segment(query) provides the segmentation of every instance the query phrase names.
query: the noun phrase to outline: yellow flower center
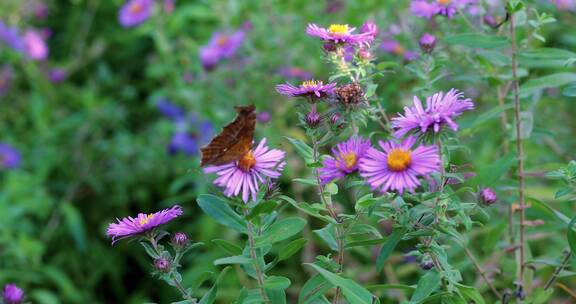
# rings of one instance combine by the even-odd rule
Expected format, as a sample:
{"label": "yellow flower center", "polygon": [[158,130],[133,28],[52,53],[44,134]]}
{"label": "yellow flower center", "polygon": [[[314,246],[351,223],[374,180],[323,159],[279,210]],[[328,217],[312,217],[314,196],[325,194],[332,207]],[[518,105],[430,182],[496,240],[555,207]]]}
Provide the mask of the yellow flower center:
{"label": "yellow flower center", "polygon": [[411,161],[411,155],[409,150],[405,150],[400,148],[396,148],[391,151],[388,155],[387,160],[388,169],[392,171],[403,171],[410,165]]}
{"label": "yellow flower center", "polygon": [[154,216],[154,214],[149,214],[147,215],[139,221],[140,226],[143,226],[149,223],[149,222]]}
{"label": "yellow flower center", "polygon": [[357,159],[357,155],[353,152],[348,152],[350,153],[342,154],[340,157],[341,162],[345,164],[344,165],[347,169],[351,169],[355,166]]}
{"label": "yellow flower center", "polygon": [[328,31],[333,34],[344,34],[348,33],[349,29],[348,25],[346,24],[333,24],[329,26]]}
{"label": "yellow flower center", "polygon": [[135,3],[130,6],[130,12],[134,14],[136,14],[142,12],[144,8],[140,3]]}
{"label": "yellow flower center", "polygon": [[300,85],[304,88],[311,88],[317,86],[318,82],[314,80],[309,80],[305,81]]}
{"label": "yellow flower center", "polygon": [[223,47],[221,46],[225,46],[228,42],[229,38],[225,36],[222,36],[218,38],[216,42],[217,45]]}
{"label": "yellow flower center", "polygon": [[239,160],[238,165],[239,168],[246,172],[248,171],[256,165],[256,159],[252,151],[250,151],[247,153]]}
{"label": "yellow flower center", "polygon": [[453,1],[451,0],[437,0],[438,3],[442,5],[447,5],[451,3]]}

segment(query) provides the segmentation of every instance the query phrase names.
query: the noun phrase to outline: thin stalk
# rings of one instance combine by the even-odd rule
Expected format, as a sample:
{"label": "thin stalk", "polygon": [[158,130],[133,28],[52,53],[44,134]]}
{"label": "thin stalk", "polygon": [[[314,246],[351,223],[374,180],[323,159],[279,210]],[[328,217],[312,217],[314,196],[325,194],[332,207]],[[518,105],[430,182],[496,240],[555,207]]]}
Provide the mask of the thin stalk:
{"label": "thin stalk", "polygon": [[[254,237],[254,228],[252,222],[248,220],[247,228],[248,232],[249,244],[249,249],[251,258],[253,261],[253,265],[255,272],[259,290],[263,301],[266,303],[271,303],[266,293],[264,286],[264,277],[257,257],[256,252]],[[248,215],[248,210],[246,209],[244,214]]]}
{"label": "thin stalk", "polygon": [[519,93],[519,83],[517,77],[517,54],[516,35],[514,15],[512,12],[509,19],[510,23],[511,50],[513,86],[515,123],[516,135],[517,156],[518,160],[518,188],[520,212],[520,225],[519,234],[520,242],[519,247],[520,251],[519,266],[517,281],[521,284],[523,281],[525,270],[525,251],[526,247],[525,224],[525,203],[524,190],[525,186],[524,175],[524,153],[521,135],[520,118],[520,110],[521,112]]}
{"label": "thin stalk", "polygon": [[463,246],[464,249],[466,254],[482,278],[489,287],[494,295],[498,298],[496,299],[501,299],[502,297],[490,280],[487,277],[484,270],[482,268],[472,253],[467,247]]}
{"label": "thin stalk", "polygon": [[[334,207],[331,200],[326,200],[324,196],[324,188],[322,185],[319,173],[317,168],[315,168],[314,171],[318,185],[319,191],[319,195],[321,200],[327,208],[330,215],[335,221],[337,224],[335,225],[337,246],[337,256],[336,263],[339,265],[338,272],[339,273],[343,272],[344,254],[344,249],[343,234],[342,230],[338,216],[334,210]],[[316,137],[313,134],[312,138],[313,144],[313,160],[315,164],[319,160],[318,143]],[[332,303],[337,304],[339,301],[341,290],[338,286]]]}
{"label": "thin stalk", "polygon": [[[177,279],[174,273],[174,271],[172,271],[172,282],[176,288],[177,288],[184,298],[192,304],[196,304],[197,303],[195,299],[191,297],[191,296],[185,289]],[[161,257],[161,253],[158,247],[158,245],[156,239],[154,235],[149,236],[149,240],[157,256]]]}
{"label": "thin stalk", "polygon": [[552,276],[545,285],[544,290],[548,290],[558,277],[558,276],[563,269],[567,266],[570,261],[572,255],[571,251],[566,251],[568,252],[564,252],[565,256],[560,266],[558,266]]}

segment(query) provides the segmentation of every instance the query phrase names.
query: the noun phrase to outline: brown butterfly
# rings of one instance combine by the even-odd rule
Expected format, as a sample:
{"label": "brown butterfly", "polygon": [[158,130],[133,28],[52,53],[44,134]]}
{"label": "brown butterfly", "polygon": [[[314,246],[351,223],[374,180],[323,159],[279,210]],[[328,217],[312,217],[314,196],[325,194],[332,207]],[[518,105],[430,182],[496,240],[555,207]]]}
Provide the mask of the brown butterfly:
{"label": "brown butterfly", "polygon": [[235,109],[237,113],[236,119],[224,127],[221,133],[214,138],[209,144],[201,149],[202,157],[201,162],[201,166],[212,165],[220,165],[238,160],[248,153],[252,147],[256,120],[255,105],[247,106],[236,106]]}

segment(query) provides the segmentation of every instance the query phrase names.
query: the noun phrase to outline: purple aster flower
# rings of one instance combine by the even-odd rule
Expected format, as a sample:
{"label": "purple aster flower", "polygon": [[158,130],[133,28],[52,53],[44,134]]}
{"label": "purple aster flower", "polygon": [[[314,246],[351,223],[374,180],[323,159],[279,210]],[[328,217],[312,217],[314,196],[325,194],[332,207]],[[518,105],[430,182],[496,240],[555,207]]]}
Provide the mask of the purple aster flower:
{"label": "purple aster flower", "polygon": [[185,118],[185,110],[180,107],[174,104],[167,99],[165,98],[161,98],[157,101],[156,106],[160,113],[170,119],[175,121],[179,121]]}
{"label": "purple aster flower", "polygon": [[421,38],[420,37],[419,43],[421,50],[425,53],[431,53],[435,47],[436,43],[436,38],[435,36],[428,33],[424,33]]}
{"label": "purple aster flower", "polygon": [[300,68],[296,67],[284,67],[279,69],[279,74],[285,78],[292,78],[302,80],[302,81],[308,79],[312,78],[312,74]]}
{"label": "purple aster flower", "polygon": [[67,75],[67,74],[66,70],[59,68],[52,68],[48,73],[48,77],[50,81],[51,82],[55,84],[61,83],[62,82],[66,79]]}
{"label": "purple aster flower", "polygon": [[404,47],[398,41],[391,39],[385,39],[387,40],[383,40],[380,46],[381,49],[388,53],[390,53],[396,55],[404,55],[405,51]]}
{"label": "purple aster flower", "polygon": [[451,18],[457,13],[458,9],[464,9],[467,5],[476,3],[478,0],[434,0],[430,1],[426,0],[412,0],[410,7],[410,11],[415,15],[421,17],[429,19],[436,15],[442,15]]}
{"label": "purple aster flower", "polygon": [[568,10],[572,11],[576,10],[576,0],[549,0],[554,4],[555,4],[558,10]]}
{"label": "purple aster flower", "polygon": [[271,118],[272,118],[270,113],[267,111],[262,111],[264,112],[259,112],[257,115],[257,121],[260,123],[266,123],[270,122]]}
{"label": "purple aster flower", "polygon": [[497,196],[495,192],[490,188],[485,188],[480,191],[480,201],[486,205],[490,205],[494,204],[497,200]]}
{"label": "purple aster flower", "polygon": [[360,29],[360,33],[368,37],[369,40],[367,42],[368,44],[372,43],[375,39],[378,33],[378,29],[377,25],[374,22],[368,21],[362,25]]}
{"label": "purple aster flower", "polygon": [[312,102],[325,97],[328,95],[333,94],[336,88],[336,83],[331,83],[324,85],[323,81],[307,80],[297,87],[289,83],[284,84],[276,85],[276,91],[281,94],[286,96],[293,97],[304,97],[308,98]]}
{"label": "purple aster flower", "polygon": [[154,0],[128,0],[122,7],[119,12],[118,19],[119,17],[119,23],[124,27],[133,27],[138,25],[146,21],[151,16],[154,3]]}
{"label": "purple aster flower", "polygon": [[413,15],[424,18],[429,19],[430,19],[436,15],[439,14],[440,10],[439,5],[435,2],[431,3],[425,0],[413,0],[410,5],[410,10]]}
{"label": "purple aster flower", "polygon": [[320,27],[315,24],[309,24],[306,29],[306,33],[311,36],[317,37],[323,40],[338,44],[368,44],[374,40],[374,36],[372,32],[366,32],[358,34],[354,34],[355,28],[350,26],[346,24],[331,24],[328,28],[324,28]]}
{"label": "purple aster flower", "polygon": [[24,43],[21,37],[17,28],[9,26],[0,20],[0,42],[4,43],[16,51],[21,52],[24,50]]}
{"label": "purple aster flower", "polygon": [[24,298],[24,294],[23,290],[19,288],[14,284],[6,284],[3,289],[2,294],[3,303],[8,304],[21,304]]}
{"label": "purple aster flower", "polygon": [[245,38],[245,33],[243,30],[239,30],[231,34],[216,32],[213,35],[208,44],[202,47],[199,52],[201,62],[205,70],[211,70],[222,60],[232,58],[241,46]]}
{"label": "purple aster flower", "polygon": [[359,163],[363,158],[368,150],[371,146],[370,141],[359,137],[352,137],[346,141],[339,143],[332,150],[332,156],[325,159],[322,163],[323,167],[319,169],[319,171],[321,182],[324,185],[334,180],[342,179],[344,177],[357,171]]}
{"label": "purple aster flower", "polygon": [[168,147],[168,151],[172,154],[176,154],[180,151],[186,155],[191,156],[197,155],[199,151],[199,144],[197,138],[195,134],[182,131],[177,131],[172,137],[171,141]]}
{"label": "purple aster flower", "polygon": [[21,156],[18,150],[8,144],[0,143],[0,169],[5,169],[9,170],[11,169],[15,169],[19,167],[21,162]]}
{"label": "purple aster flower", "polygon": [[266,183],[266,178],[275,179],[279,177],[285,165],[284,157],[286,152],[276,149],[269,149],[266,145],[266,140],[264,137],[260,142],[256,148],[250,151],[239,160],[227,164],[215,166],[209,166],[204,169],[204,173],[214,173],[218,175],[213,184],[224,188],[224,194],[229,197],[236,196],[241,193],[243,202],[247,203],[251,199],[256,202],[256,197],[259,190],[259,183]]}
{"label": "purple aster flower", "polygon": [[383,152],[373,148],[369,148],[365,155],[360,161],[359,167],[361,176],[365,178],[368,183],[374,190],[379,188],[382,193],[395,190],[402,194],[405,189],[412,191],[420,185],[419,176],[425,176],[440,170],[441,161],[438,149],[436,145],[428,146],[421,145],[413,149],[416,139],[415,137],[409,136],[401,142],[392,141],[384,142],[379,140],[379,144]]}
{"label": "purple aster flower", "polygon": [[0,97],[4,96],[9,90],[13,79],[14,75],[12,67],[8,65],[5,65],[0,68]]}
{"label": "purple aster flower", "polygon": [[112,244],[113,244],[122,239],[140,235],[149,231],[151,231],[167,223],[183,214],[182,206],[176,205],[172,207],[155,213],[147,214],[139,213],[136,218],[128,217],[121,219],[117,219],[117,223],[112,223],[108,226],[107,235],[112,238]]}
{"label": "purple aster flower", "polygon": [[392,126],[395,130],[394,135],[399,138],[412,131],[419,132],[423,134],[432,129],[436,134],[440,131],[442,126],[446,124],[454,131],[458,131],[458,126],[453,120],[453,118],[459,116],[465,111],[474,109],[474,105],[470,99],[464,97],[464,94],[455,89],[451,89],[448,93],[438,92],[426,99],[426,109],[424,109],[419,98],[415,96],[413,101],[414,107],[404,107],[404,115],[401,114],[397,117],[392,118]]}
{"label": "purple aster flower", "polygon": [[30,30],[25,32],[22,38],[23,40],[25,53],[30,59],[35,60],[39,60],[39,61],[47,59],[49,50],[44,37],[39,31]]}

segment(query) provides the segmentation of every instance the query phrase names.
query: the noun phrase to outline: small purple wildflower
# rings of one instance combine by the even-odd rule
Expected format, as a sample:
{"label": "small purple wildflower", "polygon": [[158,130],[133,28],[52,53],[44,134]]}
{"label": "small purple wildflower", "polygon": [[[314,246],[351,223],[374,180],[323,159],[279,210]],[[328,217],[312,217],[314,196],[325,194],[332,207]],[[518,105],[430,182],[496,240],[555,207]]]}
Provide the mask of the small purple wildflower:
{"label": "small purple wildflower", "polygon": [[430,53],[434,50],[436,43],[436,38],[435,36],[428,33],[424,33],[420,39],[419,41],[419,45],[421,49],[424,53]]}
{"label": "small purple wildflower", "polygon": [[297,87],[289,83],[284,84],[276,85],[276,91],[281,94],[286,96],[293,97],[307,97],[312,102],[325,97],[329,95],[333,94],[336,88],[336,83],[330,83],[325,85],[322,81],[306,80],[301,85]]}
{"label": "small purple wildflower", "polygon": [[482,203],[489,206],[490,205],[494,204],[497,200],[497,196],[495,192],[490,188],[483,188],[480,192],[480,199]]}
{"label": "small purple wildflower", "polygon": [[111,223],[108,227],[106,235],[112,238],[112,244],[114,244],[118,241],[125,238],[141,235],[142,234],[153,230],[167,223],[183,214],[182,206],[176,205],[172,207],[155,213],[147,214],[139,213],[136,218],[128,217],[121,219],[117,219],[117,223]]}
{"label": "small purple wildflower", "polygon": [[21,163],[21,157],[20,152],[13,147],[9,145],[4,143],[0,143],[0,169],[4,169],[8,170],[15,169],[19,167]]}
{"label": "small purple wildflower", "polygon": [[22,38],[24,45],[24,51],[28,58],[35,60],[41,61],[47,59],[49,50],[44,37],[39,31],[30,30],[25,32]]}
{"label": "small purple wildflower", "polygon": [[174,121],[179,121],[185,118],[185,110],[180,107],[174,104],[167,99],[165,98],[161,98],[157,101],[156,106],[158,110],[159,110],[161,114],[170,119]]}
{"label": "small purple wildflower", "polygon": [[308,79],[312,78],[312,73],[309,72],[297,67],[284,67],[279,70],[279,73],[282,77],[287,78],[297,79],[302,81]]}
{"label": "small purple wildflower", "polygon": [[446,124],[454,131],[458,131],[458,126],[453,120],[453,118],[459,116],[465,111],[474,109],[474,105],[470,99],[464,97],[464,94],[455,89],[452,89],[446,93],[438,92],[426,99],[426,109],[424,109],[419,98],[415,96],[413,101],[414,107],[404,107],[405,114],[401,114],[397,117],[392,118],[392,126],[395,130],[394,135],[399,138],[412,131],[423,134],[432,129],[434,133],[438,133],[443,125]]}
{"label": "small purple wildflower", "polygon": [[477,0],[431,0],[433,1],[425,0],[412,0],[410,7],[411,13],[419,17],[430,19],[436,15],[440,15],[444,16],[448,18],[452,18],[456,14],[459,9],[464,9],[469,5],[477,2]]}
{"label": "small purple wildflower", "polygon": [[66,79],[67,75],[67,74],[66,70],[59,68],[52,68],[54,69],[50,69],[48,73],[48,78],[52,83],[57,84],[62,82]]}
{"label": "small purple wildflower", "polygon": [[368,32],[356,34],[352,33],[357,29],[346,24],[333,24],[326,28],[319,27],[315,24],[308,24],[306,31],[308,35],[320,38],[324,41],[331,42],[335,44],[345,44],[366,45],[371,43],[375,37],[375,33],[370,30],[376,30],[374,23],[370,23],[366,28]]}
{"label": "small purple wildflower", "polygon": [[267,111],[262,111],[257,114],[257,121],[260,123],[266,123],[270,122],[272,117],[270,113]]}
{"label": "small purple wildflower", "polygon": [[16,51],[20,52],[24,51],[24,43],[21,37],[17,28],[16,27],[12,27],[6,24],[0,20],[0,42],[4,43],[9,47]]}
{"label": "small purple wildflower", "polygon": [[207,45],[202,47],[199,52],[201,63],[205,70],[209,71],[215,68],[216,65],[221,61],[225,59],[229,59],[233,57],[241,46],[245,39],[245,33],[243,30],[239,30],[231,34],[228,34],[219,32],[215,32]]}
{"label": "small purple wildflower", "polygon": [[15,284],[6,284],[3,289],[2,294],[3,303],[8,304],[19,304],[23,302],[24,298],[24,291],[16,286]]}
{"label": "small purple wildflower", "polygon": [[154,4],[154,0],[128,0],[122,7],[119,12],[118,19],[119,17],[119,23],[124,27],[133,27],[138,25],[146,21],[150,18]]}
{"label": "small purple wildflower", "polygon": [[370,141],[359,137],[352,137],[346,141],[339,143],[332,150],[332,156],[325,159],[322,163],[323,167],[319,169],[319,173],[322,185],[324,185],[334,180],[341,179],[357,171],[359,163],[363,158],[368,150],[371,146]]}
{"label": "small purple wildflower", "polygon": [[428,146],[421,145],[413,149],[416,139],[415,137],[409,136],[401,142],[392,141],[384,142],[379,140],[379,144],[383,152],[374,148],[370,148],[360,162],[359,167],[361,176],[365,178],[368,184],[375,190],[379,188],[382,193],[395,190],[402,194],[405,189],[412,191],[420,185],[419,176],[425,176],[440,170],[440,165],[441,161],[438,149],[436,145]]}
{"label": "small purple wildflower", "polygon": [[266,146],[266,140],[264,137],[257,146],[257,147],[250,151],[239,160],[222,165],[204,167],[204,173],[214,173],[219,176],[214,180],[214,184],[224,188],[224,194],[229,197],[236,196],[241,193],[243,202],[247,203],[250,198],[255,202],[260,187],[259,183],[265,183],[267,178],[274,179],[279,178],[286,163],[284,162],[285,152],[277,149],[271,149]]}
{"label": "small purple wildflower", "polygon": [[567,10],[572,11],[576,10],[576,0],[548,0],[551,2],[556,5],[557,9],[560,10]]}

